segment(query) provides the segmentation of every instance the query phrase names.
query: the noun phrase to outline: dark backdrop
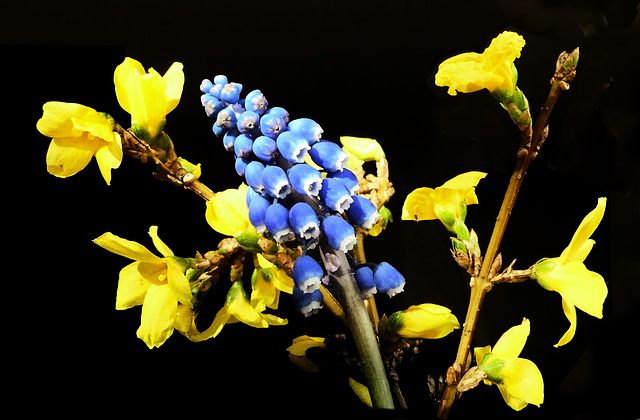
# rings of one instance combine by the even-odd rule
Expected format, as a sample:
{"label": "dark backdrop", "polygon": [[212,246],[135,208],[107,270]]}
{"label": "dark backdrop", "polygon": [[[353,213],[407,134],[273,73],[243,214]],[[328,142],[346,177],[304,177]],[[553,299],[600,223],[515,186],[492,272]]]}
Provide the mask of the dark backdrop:
{"label": "dark backdrop", "polygon": [[[390,2],[220,2],[43,2],[15,4],[0,19],[4,80],[3,123],[5,205],[9,208],[3,235],[8,245],[5,300],[10,302],[3,346],[11,350],[5,360],[11,395],[25,411],[100,413],[103,409],[149,412],[177,409],[188,415],[275,414],[288,417],[362,409],[343,379],[304,373],[288,361],[285,349],[296,336],[340,332],[340,326],[324,314],[308,319],[289,313],[290,326],[259,331],[242,325],[229,325],[217,339],[195,345],[176,333],[162,348],[150,350],[135,336],[140,310],[115,311],[114,306],[118,272],[128,261],[90,243],[106,230],[153,248],[146,232],[152,224],[177,255],[187,256],[213,249],[221,238],[204,221],[204,203],[193,194],[153,180],[149,167],[127,158],[106,187],[94,162],[76,176],[63,180],[47,174],[44,160],[49,141],[34,129],[44,101],[57,100],[80,103],[111,114],[125,126],[128,115],[118,106],[113,89],[112,71],[127,55],[163,73],[174,60],[185,64],[186,81],[180,106],[169,115],[167,128],[181,156],[203,164],[202,180],[216,191],[238,185],[231,156],[222,149],[199,102],[199,81],[222,73],[245,86],[245,93],[260,88],[272,106],[284,106],[295,117],[311,117],[322,125],[326,139],[337,141],[342,134],[376,138],[386,150],[396,194],[388,205],[396,218],[384,235],[366,241],[370,261],[390,261],[408,277],[406,292],[391,300],[379,299],[379,309],[387,314],[412,304],[432,302],[448,306],[463,321],[468,297],[467,278],[450,259],[448,233],[436,222],[416,224],[399,220],[403,198],[417,186],[437,186],[458,173],[476,169],[490,173],[476,188],[481,205],[469,207],[468,221],[485,248],[514,162],[517,133],[503,110],[484,92],[451,98],[432,82],[439,61],[463,51],[481,51],[494,36],[506,29],[519,31],[528,41],[517,64],[521,86],[536,113],[544,100],[557,54],[580,46],[579,73],[569,92],[563,94],[552,116],[549,139],[529,170],[502,246],[505,264],[517,257],[517,267],[526,268],[542,257],[558,256],[585,215],[594,208],[599,195],[609,197],[605,218],[593,237],[598,241],[586,264],[603,275],[610,286],[603,321],[579,312],[576,338],[561,349],[552,348],[567,327],[558,295],[531,283],[495,287],[486,300],[477,335],[477,345],[493,344],[502,333],[526,316],[532,320],[532,333],[522,355],[537,362],[545,379],[545,402],[541,408],[528,407],[515,418],[632,418],[640,415],[633,399],[637,390],[635,340],[639,299],[637,244],[640,201],[638,190],[638,26],[635,1],[402,1]],[[444,339],[424,343],[416,369],[401,373],[411,410],[393,417],[429,418],[434,412],[426,396],[426,375],[443,374],[456,351],[458,332]],[[463,397],[457,418],[468,418],[487,408],[500,419],[512,416],[495,387],[482,386]]]}

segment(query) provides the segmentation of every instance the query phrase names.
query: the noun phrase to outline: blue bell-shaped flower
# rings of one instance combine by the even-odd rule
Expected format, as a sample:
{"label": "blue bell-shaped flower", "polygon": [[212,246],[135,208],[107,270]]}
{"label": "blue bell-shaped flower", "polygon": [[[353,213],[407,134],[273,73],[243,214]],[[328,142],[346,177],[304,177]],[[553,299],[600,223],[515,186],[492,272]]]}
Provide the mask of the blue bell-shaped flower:
{"label": "blue bell-shaped flower", "polygon": [[234,151],[234,145],[236,138],[241,134],[238,130],[234,128],[225,132],[223,138],[223,144],[226,150],[229,151]]}
{"label": "blue bell-shaped flower", "polygon": [[360,196],[352,196],[353,201],[346,211],[347,216],[350,222],[359,227],[366,229],[371,229],[376,224],[379,214],[374,204],[367,198]]}
{"label": "blue bell-shaped flower", "polygon": [[338,171],[342,171],[346,166],[349,156],[338,144],[328,141],[319,141],[310,148],[309,153],[313,162],[326,170],[331,172]]}
{"label": "blue bell-shaped flower", "polygon": [[324,275],[321,265],[313,258],[307,255],[303,255],[295,260],[292,272],[292,276],[295,286],[305,293],[311,293],[320,288],[322,279]]}
{"label": "blue bell-shaped flower", "polygon": [[266,228],[276,242],[285,242],[295,238],[295,234],[289,223],[288,217],[289,211],[286,207],[279,203],[273,203],[266,210],[264,219]]}
{"label": "blue bell-shaped flower", "polygon": [[292,188],[298,193],[302,195],[317,196],[322,186],[322,174],[316,168],[304,163],[294,165],[287,171]]}
{"label": "blue bell-shaped flower", "polygon": [[265,163],[270,163],[274,161],[277,155],[278,150],[277,145],[275,140],[269,137],[265,136],[258,136],[253,142],[253,152],[256,157]]}
{"label": "blue bell-shaped flower", "polygon": [[385,293],[391,297],[402,292],[405,284],[405,279],[400,272],[388,263],[384,262],[377,265],[373,270],[375,283],[378,291],[382,293]]}
{"label": "blue bell-shaped flower", "polygon": [[353,200],[349,190],[344,183],[334,178],[325,178],[322,182],[322,187],[319,193],[319,197],[327,207],[342,214],[351,204]]}
{"label": "blue bell-shaped flower", "polygon": [[245,169],[245,174],[244,176],[247,183],[255,192],[260,193],[264,193],[265,189],[264,185],[262,181],[262,173],[265,169],[265,165],[258,161],[251,161]]}
{"label": "blue bell-shaped flower", "polygon": [[287,125],[283,117],[277,113],[268,112],[260,117],[260,130],[263,134],[263,135],[273,139],[277,138],[281,133],[287,130]]}
{"label": "blue bell-shaped flower", "polygon": [[347,252],[353,248],[357,241],[355,234],[355,231],[352,225],[339,216],[332,215],[325,218],[321,223],[321,229],[326,237],[328,243],[332,248],[343,252]]}
{"label": "blue bell-shaped flower", "polygon": [[244,111],[238,116],[236,124],[238,130],[242,133],[251,135],[257,133],[259,126],[260,116],[256,112],[252,111]]}
{"label": "blue bell-shaped flower", "polygon": [[241,134],[236,137],[234,144],[234,152],[237,157],[244,158],[248,158],[252,157],[253,139],[249,135],[245,134]]}
{"label": "blue bell-shaped flower", "polygon": [[286,131],[277,136],[277,144],[280,154],[288,161],[294,163],[303,163],[304,159],[310,148],[310,147],[307,141],[304,137],[297,133],[289,131]]}
{"label": "blue bell-shaped flower", "polygon": [[296,235],[303,240],[314,239],[318,238],[320,233],[319,222],[316,212],[312,209],[310,205],[304,202],[298,202],[290,208],[289,215],[289,222]]}
{"label": "blue bell-shaped flower", "polygon": [[256,89],[247,94],[245,98],[245,109],[248,111],[253,111],[259,115],[263,115],[267,109],[268,105],[268,102],[265,97],[260,90]]}
{"label": "blue bell-shaped flower", "polygon": [[373,294],[377,293],[376,283],[375,285],[373,270],[367,266],[361,266],[354,271],[354,277],[364,299],[368,298]]}
{"label": "blue bell-shaped flower", "polygon": [[251,161],[250,159],[245,158],[237,157],[235,161],[235,169],[238,175],[242,177],[246,176],[245,175],[245,171],[247,166]]}
{"label": "blue bell-shaped flower", "polygon": [[275,107],[269,108],[265,113],[265,115],[276,115],[280,117],[284,120],[285,124],[288,124],[290,121],[290,117],[288,111],[281,107]]}
{"label": "blue bell-shaped flower", "polygon": [[292,294],[292,301],[296,310],[306,317],[316,314],[319,310],[323,308],[323,296],[319,289],[309,293],[305,293],[297,287],[294,287]]}
{"label": "blue bell-shaped flower", "polygon": [[262,173],[262,182],[267,193],[273,197],[278,198],[285,198],[291,191],[291,186],[288,178],[284,170],[278,166],[272,165],[267,165]]}
{"label": "blue bell-shaped flower", "polygon": [[236,114],[233,110],[229,108],[225,108],[218,112],[215,125],[216,126],[223,129],[227,129],[235,128],[237,120]]}
{"label": "blue bell-shaped flower", "polygon": [[209,94],[205,94],[203,97],[204,107],[206,115],[210,118],[217,118],[218,113],[225,107],[224,103],[220,100],[216,98]]}
{"label": "blue bell-shaped flower", "polygon": [[311,145],[320,140],[322,135],[323,131],[319,124],[311,119],[307,118],[300,118],[291,121],[288,125],[289,130],[297,133],[303,136],[307,141]]}
{"label": "blue bell-shaped flower", "polygon": [[[272,205],[272,200],[270,200],[266,197],[257,194],[252,197],[250,203],[248,204],[249,212],[249,219],[251,223],[255,228],[257,232],[261,234],[266,230],[266,226],[265,219],[267,209]],[[248,191],[253,191],[252,189],[248,189]]]}
{"label": "blue bell-shaped flower", "polygon": [[351,195],[355,195],[360,189],[359,181],[356,175],[350,170],[345,168],[341,171],[328,172],[327,175],[328,178],[334,178],[339,180],[345,184],[350,191]]}

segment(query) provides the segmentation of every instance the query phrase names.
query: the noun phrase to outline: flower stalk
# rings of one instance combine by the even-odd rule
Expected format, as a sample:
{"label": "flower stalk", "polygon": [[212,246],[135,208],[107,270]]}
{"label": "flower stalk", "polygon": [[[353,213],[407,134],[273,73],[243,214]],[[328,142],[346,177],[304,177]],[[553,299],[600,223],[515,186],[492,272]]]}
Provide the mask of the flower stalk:
{"label": "flower stalk", "polygon": [[454,365],[450,368],[447,376],[448,384],[442,396],[438,411],[438,417],[442,419],[448,418],[452,406],[456,399],[458,392],[458,383],[468,368],[470,349],[482,304],[486,295],[492,288],[492,284],[489,274],[496,257],[518,194],[523,182],[527,169],[545,140],[548,132],[547,121],[561,92],[569,89],[569,84],[574,78],[580,50],[577,48],[570,53],[562,52],[558,58],[549,94],[532,128],[532,134],[530,139],[524,139],[521,147],[518,152],[518,158],[500,209],[478,277],[472,278],[471,293],[466,317]]}

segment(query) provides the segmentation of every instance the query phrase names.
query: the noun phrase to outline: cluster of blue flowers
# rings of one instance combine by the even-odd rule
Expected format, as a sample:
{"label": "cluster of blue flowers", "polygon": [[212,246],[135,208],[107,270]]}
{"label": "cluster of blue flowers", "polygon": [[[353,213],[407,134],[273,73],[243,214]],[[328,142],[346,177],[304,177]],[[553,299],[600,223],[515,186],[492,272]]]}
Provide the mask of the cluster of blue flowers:
{"label": "cluster of blue flowers", "polygon": [[[250,221],[259,233],[268,233],[277,242],[297,241],[304,246],[304,255],[295,261],[293,270],[294,288],[293,299],[299,311],[308,316],[322,307],[322,296],[319,286],[328,279],[319,263],[305,252],[317,246],[322,233],[333,250],[348,252],[357,243],[354,226],[366,229],[373,227],[379,217],[376,207],[369,199],[356,195],[360,187],[356,175],[345,167],[349,156],[338,144],[321,139],[323,131],[319,124],[308,118],[290,119],[289,113],[282,107],[268,107],[268,102],[260,90],[253,90],[241,99],[242,85],[228,81],[227,76],[219,75],[212,80],[204,79],[199,87],[203,93],[201,100],[207,116],[215,120],[213,132],[222,138],[225,149],[235,154],[235,171],[243,177],[249,187],[246,200]],[[354,276],[365,298],[378,291],[391,295],[403,291],[404,277],[388,263],[368,264],[354,268]],[[306,164],[307,155],[315,165]]]}

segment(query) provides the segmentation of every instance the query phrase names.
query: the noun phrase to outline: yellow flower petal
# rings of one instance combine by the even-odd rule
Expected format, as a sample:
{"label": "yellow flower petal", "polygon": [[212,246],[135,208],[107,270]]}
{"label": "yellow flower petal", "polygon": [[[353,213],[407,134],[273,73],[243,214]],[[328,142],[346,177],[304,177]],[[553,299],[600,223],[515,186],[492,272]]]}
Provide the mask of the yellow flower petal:
{"label": "yellow flower petal", "polygon": [[321,337],[314,337],[306,335],[302,335],[294,339],[291,346],[289,346],[286,350],[290,353],[296,356],[305,356],[306,352],[309,348],[316,347],[326,347],[324,343],[325,338]]}
{"label": "yellow flower petal", "polygon": [[158,226],[151,226],[148,232],[157,250],[165,257],[175,256],[174,255],[173,251],[159,238],[158,233]]}
{"label": "yellow flower petal", "polygon": [[476,171],[471,171],[456,176],[444,183],[441,187],[445,188],[461,190],[461,197],[465,200],[467,205],[478,204],[478,200],[475,192],[475,188],[481,179],[486,177],[487,173]]}
{"label": "yellow flower petal", "polygon": [[184,273],[184,269],[178,265],[178,263],[168,258],[166,259],[167,267],[167,280],[170,288],[179,302],[184,305],[190,308],[192,305],[191,301],[192,297],[191,288],[187,279]]}
{"label": "yellow flower petal", "polygon": [[505,360],[518,357],[525,345],[530,332],[530,324],[529,320],[525,318],[520,325],[512,327],[503,334],[493,348],[492,352],[497,358]]}
{"label": "yellow flower petal", "polygon": [[140,263],[137,261],[126,266],[120,271],[116,299],[116,309],[121,310],[128,309],[135,306],[143,304],[146,293],[150,285],[151,285],[140,272],[138,268]]}
{"label": "yellow flower petal", "polygon": [[157,264],[164,264],[162,259],[152,253],[145,247],[136,242],[127,240],[117,236],[109,232],[108,232],[93,240],[94,243],[109,251],[133,260]]}
{"label": "yellow flower petal", "polygon": [[508,393],[507,388],[502,384],[497,384],[499,390],[503,398],[509,407],[516,411],[520,411],[521,410],[528,405],[528,403],[515,397]]}
{"label": "yellow flower petal", "polygon": [[361,161],[376,161],[385,157],[385,154],[380,144],[374,139],[345,136],[341,136],[340,139],[344,150],[349,154],[354,156]]}
{"label": "yellow flower petal", "polygon": [[435,220],[438,218],[434,210],[434,206],[435,202],[433,198],[434,190],[426,187],[418,188],[412,192],[407,196],[403,205],[401,219],[404,220],[412,220],[416,221],[427,220]]}
{"label": "yellow flower petal", "polygon": [[350,386],[354,392],[362,402],[366,405],[371,408],[372,407],[372,403],[369,390],[366,386],[349,377],[348,381]]}
{"label": "yellow flower petal", "polygon": [[229,189],[215,194],[206,204],[206,209],[205,216],[208,223],[213,229],[222,234],[228,236],[236,236],[248,230],[255,230],[251,224],[248,215],[248,209],[246,205],[246,196],[247,186],[243,184],[237,189]]}
{"label": "yellow flower petal", "polygon": [[[517,358],[506,361],[501,371],[503,378],[503,385],[510,396],[521,401],[538,406],[543,403],[544,397],[544,383],[542,375],[536,365],[530,360],[520,358]],[[518,407],[521,405],[516,401]],[[513,408],[518,409],[510,404]]]}
{"label": "yellow flower petal", "polygon": [[166,285],[150,285],[145,297],[142,309],[141,324],[137,332],[137,336],[145,342],[149,348],[159,347],[173,334],[178,302],[170,288]]}
{"label": "yellow flower petal", "polygon": [[49,147],[46,155],[47,169],[50,174],[61,178],[65,178],[74,175],[83,169],[88,165],[97,149],[99,144],[98,139],[79,141],[80,137],[60,137],[52,140]]}
{"label": "yellow flower petal", "polygon": [[590,250],[594,242],[588,242],[590,237],[598,226],[602,219],[606,208],[606,198],[602,197],[598,199],[598,202],[596,208],[586,215],[573,236],[569,245],[562,253],[560,258],[567,261],[584,261]]}
{"label": "yellow flower petal", "polygon": [[[119,65],[116,68],[114,72],[114,82],[117,99],[121,107],[131,115],[132,110],[129,98],[129,95],[134,96],[141,96],[142,94],[141,90],[137,92],[132,92],[132,86],[130,86],[130,78],[132,74],[136,74],[140,75],[145,73],[144,68],[140,62],[131,58],[126,57],[124,61]],[[139,83],[137,87],[141,87]]]}
{"label": "yellow flower petal", "polygon": [[38,121],[36,125],[39,132],[44,135],[51,138],[62,137],[77,137],[81,135],[82,131],[74,126],[71,117],[81,118],[94,113],[97,115],[97,112],[91,108],[80,104],[54,101],[43,104],[43,116]]}
{"label": "yellow flower petal", "polygon": [[178,62],[174,62],[163,76],[166,87],[165,92],[167,100],[166,113],[168,113],[175,109],[180,100],[183,89],[185,79],[183,69],[183,64]]}
{"label": "yellow flower petal", "polygon": [[564,345],[571,341],[574,336],[576,331],[577,321],[577,315],[576,310],[574,305],[562,299],[562,305],[563,311],[565,315],[569,321],[570,325],[567,331],[563,335],[557,344],[553,346],[557,347]]}
{"label": "yellow flower petal", "polygon": [[97,149],[95,153],[95,157],[102,175],[108,185],[110,185],[111,177],[111,170],[119,167],[123,157],[122,145],[120,135],[114,132],[114,142],[108,142]]}

